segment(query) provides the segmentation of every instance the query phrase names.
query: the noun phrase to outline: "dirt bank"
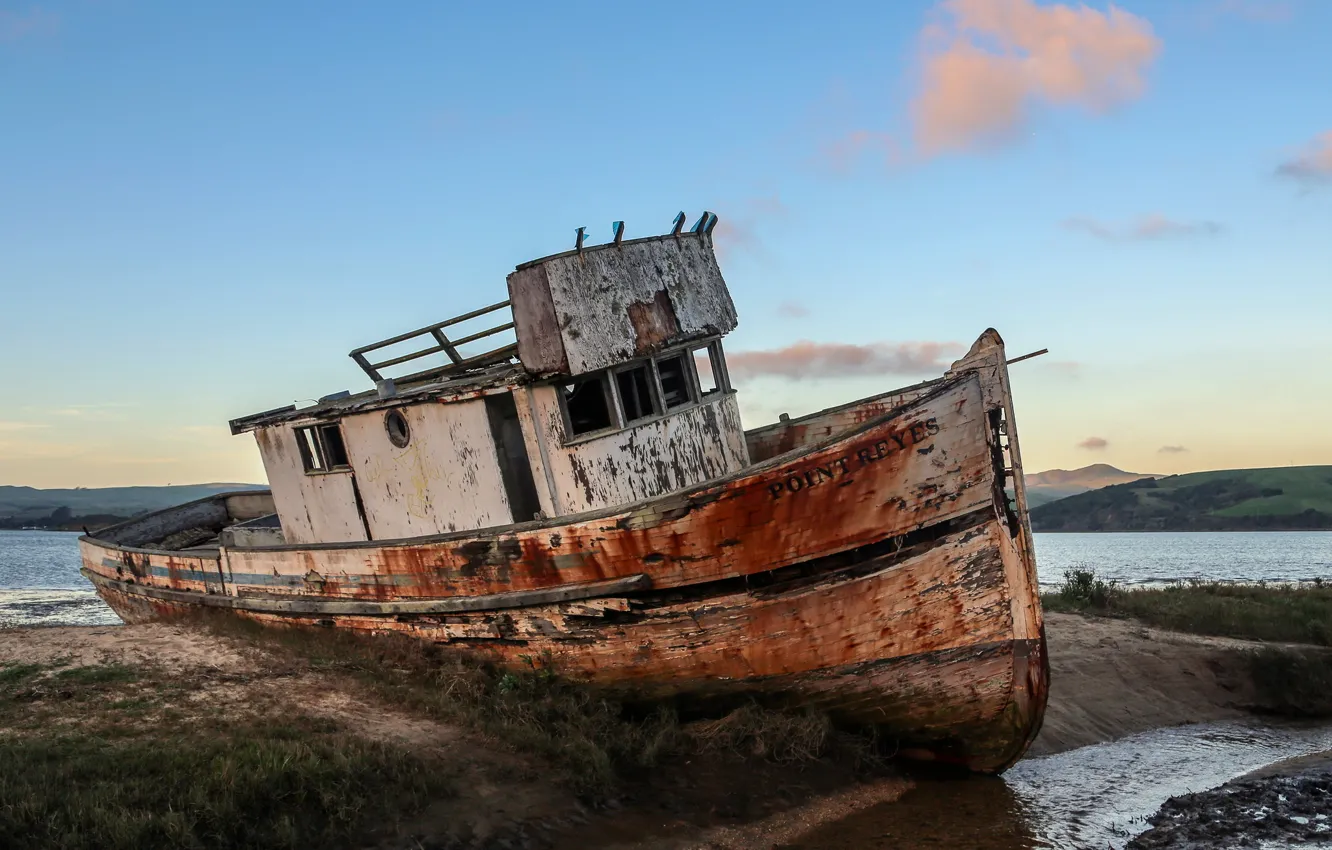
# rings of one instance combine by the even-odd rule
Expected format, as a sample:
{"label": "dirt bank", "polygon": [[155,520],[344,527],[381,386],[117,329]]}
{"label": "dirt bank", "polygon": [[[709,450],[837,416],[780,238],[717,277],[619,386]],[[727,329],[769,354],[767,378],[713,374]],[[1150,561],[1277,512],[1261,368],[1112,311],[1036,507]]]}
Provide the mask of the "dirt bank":
{"label": "dirt bank", "polygon": [[[881,776],[865,782],[846,770],[819,764],[796,766],[748,761],[703,760],[646,777],[611,811],[589,812],[537,757],[519,753],[472,730],[447,724],[374,699],[345,678],[274,656],[250,642],[174,625],[157,624],[121,627],[39,628],[0,631],[0,664],[156,665],[169,669],[173,680],[188,684],[188,705],[206,707],[212,715],[256,711],[334,720],[357,735],[425,751],[456,766],[456,792],[399,829],[380,846],[466,847],[471,846],[554,847],[735,848],[789,844],[807,831],[872,805],[894,800],[912,786],[906,779]],[[1051,614],[1047,628],[1052,670],[1051,705],[1031,755],[1049,754],[1162,726],[1236,717],[1254,702],[1253,688],[1242,651],[1256,646],[1243,641],[1163,632],[1124,621]]]}
{"label": "dirt bank", "polygon": [[1047,755],[1165,726],[1227,719],[1244,715],[1257,702],[1245,652],[1263,646],[1255,642],[1185,634],[1146,627],[1129,620],[1090,618],[1069,614],[1048,614],[1046,619],[1051,668],[1051,695],[1041,732],[1028,755]]}

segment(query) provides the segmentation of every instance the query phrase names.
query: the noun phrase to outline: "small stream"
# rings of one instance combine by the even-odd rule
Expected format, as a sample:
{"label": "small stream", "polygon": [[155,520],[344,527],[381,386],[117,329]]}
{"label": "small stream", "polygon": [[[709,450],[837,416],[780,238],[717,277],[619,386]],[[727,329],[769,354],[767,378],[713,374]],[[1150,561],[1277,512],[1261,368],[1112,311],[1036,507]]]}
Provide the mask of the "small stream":
{"label": "small stream", "polygon": [[1170,796],[1208,789],[1277,761],[1332,749],[1332,726],[1230,723],[1185,726],[1153,731],[1052,756],[1022,761],[1001,778],[918,779],[916,788],[896,802],[873,807],[808,834],[792,850],[922,850],[926,848],[968,848],[972,850],[1027,850],[1031,848],[1119,849],[1148,826],[1146,821]]}

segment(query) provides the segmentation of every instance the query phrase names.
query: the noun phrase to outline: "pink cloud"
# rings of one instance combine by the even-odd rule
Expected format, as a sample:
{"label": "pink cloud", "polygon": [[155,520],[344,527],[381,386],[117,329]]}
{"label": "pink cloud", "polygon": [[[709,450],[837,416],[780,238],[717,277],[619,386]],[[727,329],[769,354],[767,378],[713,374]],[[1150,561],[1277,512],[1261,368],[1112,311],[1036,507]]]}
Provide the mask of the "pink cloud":
{"label": "pink cloud", "polygon": [[1166,445],[1157,450],[1159,453],[1174,454],[1184,453],[1188,452],[1187,447],[1180,445]]}
{"label": "pink cloud", "polygon": [[789,210],[777,195],[752,198],[728,210],[724,207],[719,209],[718,221],[714,229],[714,238],[718,256],[725,258],[737,247],[751,252],[761,252],[762,244],[757,231],[760,224],[766,219],[784,217]]}
{"label": "pink cloud", "polygon": [[1332,129],[1320,134],[1298,155],[1280,165],[1277,169],[1277,175],[1290,178],[1311,187],[1332,182]]}
{"label": "pink cloud", "polygon": [[921,88],[910,109],[916,148],[923,155],[982,149],[1009,142],[1024,129],[1032,104],[1075,105],[1100,114],[1140,97],[1146,87],[1146,72],[1162,48],[1148,21],[1110,5],[1105,13],[1084,6],[1038,5],[1032,0],[947,0],[939,6],[949,19],[943,24],[926,27],[922,39]]}
{"label": "pink cloud", "polygon": [[835,172],[843,173],[851,171],[867,156],[871,155],[889,164],[897,162],[901,157],[901,151],[896,139],[889,134],[865,129],[857,129],[844,137],[823,146],[821,153],[823,162]]}
{"label": "pink cloud", "polygon": [[1062,225],[1069,229],[1081,231],[1108,241],[1143,241],[1196,236],[1217,236],[1225,230],[1219,223],[1211,221],[1188,222],[1171,219],[1159,213],[1142,215],[1132,222],[1121,225],[1110,224],[1090,217],[1073,217],[1065,220]]}
{"label": "pink cloud", "polygon": [[1109,442],[1101,437],[1093,436],[1085,439],[1077,444],[1079,448],[1094,451],[1101,451],[1108,447]]}
{"label": "pink cloud", "polygon": [[799,302],[788,300],[777,305],[776,311],[780,316],[788,318],[800,318],[807,317],[810,313],[809,309]]}
{"label": "pink cloud", "polygon": [[952,342],[922,342],[854,344],[801,341],[782,348],[728,353],[726,359],[728,370],[734,378],[776,376],[795,379],[887,374],[919,374],[941,372],[947,368],[953,358],[965,352],[965,346]]}

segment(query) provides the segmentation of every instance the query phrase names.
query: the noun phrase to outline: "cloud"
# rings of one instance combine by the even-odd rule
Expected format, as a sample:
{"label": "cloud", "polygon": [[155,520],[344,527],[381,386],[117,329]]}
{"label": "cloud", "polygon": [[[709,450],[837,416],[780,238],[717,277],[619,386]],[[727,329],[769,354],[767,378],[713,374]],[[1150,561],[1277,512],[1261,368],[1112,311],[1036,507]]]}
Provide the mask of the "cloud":
{"label": "cloud", "polygon": [[1158,449],[1158,453],[1171,454],[1178,454],[1188,452],[1187,447],[1180,445],[1166,445]]}
{"label": "cloud", "polygon": [[917,151],[925,156],[990,148],[1013,141],[1026,125],[1032,105],[1077,106],[1101,114],[1140,97],[1146,87],[1146,73],[1160,52],[1162,43],[1146,20],[1111,5],[1105,13],[1084,6],[1038,5],[1032,0],[945,0],[938,8],[948,17],[944,23],[927,26],[921,35],[921,87],[911,106],[912,133]]}
{"label": "cloud", "polygon": [[24,12],[0,9],[0,43],[12,43],[31,36],[48,34],[55,31],[59,23],[59,17],[36,6],[31,6]]}
{"label": "cloud", "polygon": [[1081,441],[1076,445],[1080,448],[1093,451],[1098,451],[1103,450],[1108,447],[1109,442],[1102,437],[1092,436]]}
{"label": "cloud", "polygon": [[792,379],[840,377],[885,374],[915,374],[941,372],[949,366],[952,358],[965,352],[965,346],[952,342],[922,342],[853,344],[800,341],[782,348],[728,353],[726,358],[727,368],[732,377],[743,379],[762,376],[777,376]]}
{"label": "cloud", "polygon": [[894,164],[902,159],[901,146],[894,137],[886,133],[858,128],[846,136],[824,145],[820,153],[821,161],[834,172],[845,173],[852,171],[866,155],[873,155],[888,164]]}
{"label": "cloud", "polygon": [[1082,364],[1076,361],[1051,361],[1041,364],[1048,369],[1058,373],[1067,377],[1077,377],[1081,374]]}
{"label": "cloud", "polygon": [[1295,180],[1309,188],[1332,183],[1332,129],[1319,135],[1299,154],[1278,166],[1276,170],[1277,175]]}
{"label": "cloud", "polygon": [[780,316],[788,318],[800,318],[807,317],[810,313],[809,309],[799,302],[789,300],[779,303],[776,308],[776,311]]}
{"label": "cloud", "polygon": [[1157,212],[1138,217],[1135,221],[1121,225],[1110,224],[1090,217],[1072,217],[1061,222],[1065,228],[1084,232],[1107,241],[1146,241],[1203,236],[1217,236],[1225,230],[1221,224],[1211,221],[1184,222],[1171,219]]}
{"label": "cloud", "polygon": [[714,232],[716,250],[719,257],[729,256],[734,249],[740,248],[753,253],[762,253],[762,242],[757,233],[758,226],[766,219],[785,217],[789,210],[777,195],[750,198],[735,207],[720,209]]}

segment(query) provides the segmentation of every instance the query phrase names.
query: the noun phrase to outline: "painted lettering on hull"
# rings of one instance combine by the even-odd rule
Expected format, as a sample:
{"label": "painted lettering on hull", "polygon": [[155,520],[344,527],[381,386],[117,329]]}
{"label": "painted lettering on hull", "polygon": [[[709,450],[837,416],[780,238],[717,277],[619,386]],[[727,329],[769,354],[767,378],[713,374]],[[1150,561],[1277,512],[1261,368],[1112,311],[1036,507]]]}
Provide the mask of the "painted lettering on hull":
{"label": "painted lettering on hull", "polygon": [[827,481],[832,481],[851,475],[855,470],[862,469],[893,455],[920,446],[919,451],[927,454],[933,447],[921,445],[940,432],[940,427],[936,418],[932,417],[899,430],[891,432],[883,439],[855,448],[847,455],[800,470],[794,471],[783,478],[768,485],[768,492],[774,500],[812,488]]}

